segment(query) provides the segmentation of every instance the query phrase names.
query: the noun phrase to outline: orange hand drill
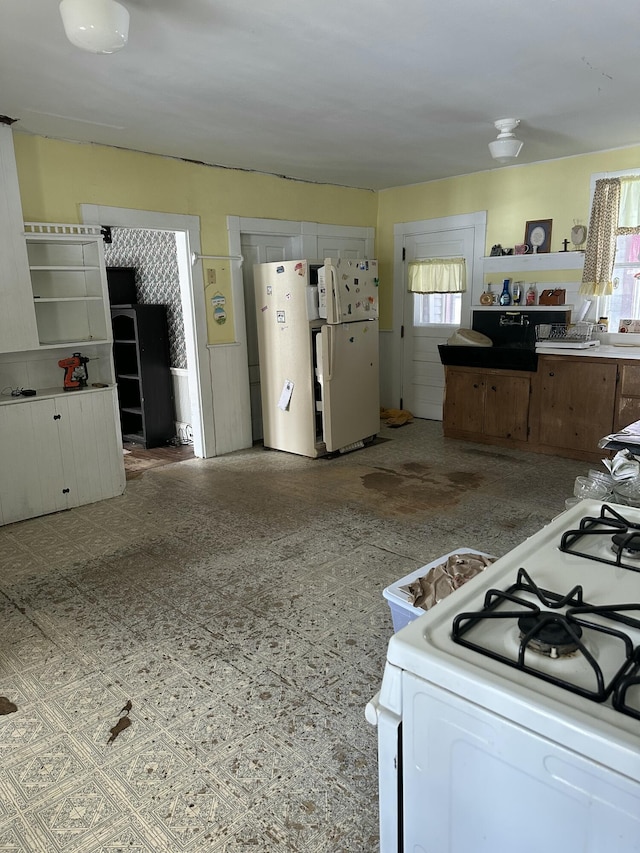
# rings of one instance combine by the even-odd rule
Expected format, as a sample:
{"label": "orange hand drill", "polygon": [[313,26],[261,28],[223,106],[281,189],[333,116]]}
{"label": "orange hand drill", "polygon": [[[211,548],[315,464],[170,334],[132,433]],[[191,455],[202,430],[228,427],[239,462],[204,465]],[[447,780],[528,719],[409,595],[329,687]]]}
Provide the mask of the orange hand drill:
{"label": "orange hand drill", "polygon": [[58,365],[65,370],[64,379],[64,390],[69,391],[76,390],[87,387],[88,373],[86,365],[90,359],[81,355],[79,352],[74,352],[72,356],[58,361]]}

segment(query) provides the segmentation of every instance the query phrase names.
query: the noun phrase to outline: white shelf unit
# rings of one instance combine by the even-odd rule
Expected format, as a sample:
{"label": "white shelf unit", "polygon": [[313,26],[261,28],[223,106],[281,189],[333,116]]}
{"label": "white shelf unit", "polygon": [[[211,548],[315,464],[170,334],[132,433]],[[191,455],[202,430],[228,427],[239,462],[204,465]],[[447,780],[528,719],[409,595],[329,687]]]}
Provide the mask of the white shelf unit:
{"label": "white shelf unit", "polygon": [[40,347],[77,347],[88,344],[111,344],[111,326],[109,317],[106,275],[100,229],[92,226],[70,226],[56,225],[46,226],[40,223],[25,223],[25,232],[33,301]]}
{"label": "white shelf unit", "polygon": [[516,272],[564,270],[582,270],[584,263],[585,253],[578,251],[566,251],[568,252],[538,253],[534,254],[482,257],[483,269],[485,274]]}

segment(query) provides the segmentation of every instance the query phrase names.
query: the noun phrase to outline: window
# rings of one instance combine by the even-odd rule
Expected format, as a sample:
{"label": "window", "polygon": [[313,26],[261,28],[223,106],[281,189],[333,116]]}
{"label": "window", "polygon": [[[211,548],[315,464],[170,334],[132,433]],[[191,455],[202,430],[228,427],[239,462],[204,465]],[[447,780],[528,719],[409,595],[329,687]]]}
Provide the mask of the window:
{"label": "window", "polygon": [[418,259],[411,261],[408,268],[409,289],[413,294],[413,326],[421,326],[441,324],[459,325],[462,311],[462,293],[466,291],[466,263],[464,257],[447,257]]}
{"label": "window", "polygon": [[625,319],[640,319],[640,234],[630,234],[616,237],[616,251],[612,277],[613,294],[600,299],[600,315],[608,315],[610,331],[617,332],[620,320]]}
{"label": "window", "polygon": [[602,177],[592,176],[592,187],[593,193],[590,222],[580,294],[589,297],[597,297],[596,316],[608,316],[610,330],[617,333],[621,319],[640,319],[640,175],[628,172]]}
{"label": "window", "polygon": [[445,294],[439,293],[414,293],[414,326],[422,326],[440,324],[460,325],[462,310],[462,293]]}

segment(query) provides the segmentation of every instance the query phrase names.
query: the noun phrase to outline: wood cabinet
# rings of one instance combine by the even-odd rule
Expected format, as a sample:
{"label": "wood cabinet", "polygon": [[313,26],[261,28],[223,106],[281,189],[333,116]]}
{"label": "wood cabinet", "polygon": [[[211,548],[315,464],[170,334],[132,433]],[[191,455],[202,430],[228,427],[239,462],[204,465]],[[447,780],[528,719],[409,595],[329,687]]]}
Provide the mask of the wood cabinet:
{"label": "wood cabinet", "polygon": [[532,440],[542,446],[594,453],[601,438],[612,431],[618,365],[614,362],[597,359],[546,355],[539,357],[538,368],[534,384],[533,407]]}
{"label": "wood cabinet", "polygon": [[171,378],[166,309],[163,305],[135,305],[120,306],[111,308],[114,340],[114,357],[119,401],[122,436],[125,441],[135,442],[148,449],[167,444],[175,435],[175,420],[172,382]]}
{"label": "wood cabinet", "polygon": [[529,404],[532,374],[527,372],[490,369],[477,370],[465,367],[447,366],[445,370],[444,431],[446,437],[477,439],[485,436],[517,442],[528,442]]}
{"label": "wood cabinet", "polygon": [[619,371],[613,430],[617,432],[632,423],[640,419],[640,361],[638,362],[620,364]]}
{"label": "wood cabinet", "polygon": [[101,389],[89,389],[39,399],[16,398],[0,404],[0,447],[11,449],[2,455],[3,476],[0,480],[0,523],[4,524],[61,510],[120,494],[124,491],[125,479],[119,435],[113,427],[116,415],[115,387]]}
{"label": "wood cabinet", "polygon": [[443,428],[446,437],[524,448],[537,452],[593,461],[601,459],[602,453],[597,443],[608,434],[640,419],[640,361],[572,355],[539,355],[537,372],[526,372],[451,366],[445,368],[446,377]]}

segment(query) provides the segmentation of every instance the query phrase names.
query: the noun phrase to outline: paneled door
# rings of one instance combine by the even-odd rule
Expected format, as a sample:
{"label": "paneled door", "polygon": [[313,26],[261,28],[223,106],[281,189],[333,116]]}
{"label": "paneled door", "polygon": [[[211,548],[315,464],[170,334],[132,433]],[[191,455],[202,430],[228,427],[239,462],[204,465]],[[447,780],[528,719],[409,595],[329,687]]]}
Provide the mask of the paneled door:
{"label": "paneled door", "polygon": [[[402,389],[403,407],[409,410],[417,417],[442,421],[444,389],[444,370],[440,360],[437,346],[444,343],[455,329],[468,323],[459,320],[470,316],[470,305],[475,231],[473,227],[405,236],[404,323]],[[467,271],[467,291],[458,298],[460,303],[455,313],[443,309],[441,304],[442,296],[411,293],[408,289],[408,265],[411,260],[465,256]],[[426,303],[427,299],[433,301],[431,306],[441,321],[436,323],[431,319],[434,314]]]}
{"label": "paneled door", "polygon": [[337,237],[333,236],[330,237],[318,236],[318,258],[323,261],[325,258],[346,259],[370,259],[367,249],[368,241],[364,238]]}

